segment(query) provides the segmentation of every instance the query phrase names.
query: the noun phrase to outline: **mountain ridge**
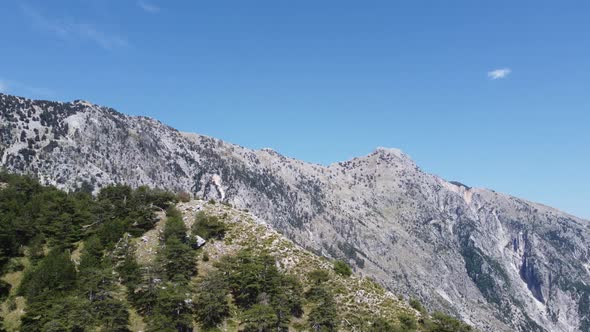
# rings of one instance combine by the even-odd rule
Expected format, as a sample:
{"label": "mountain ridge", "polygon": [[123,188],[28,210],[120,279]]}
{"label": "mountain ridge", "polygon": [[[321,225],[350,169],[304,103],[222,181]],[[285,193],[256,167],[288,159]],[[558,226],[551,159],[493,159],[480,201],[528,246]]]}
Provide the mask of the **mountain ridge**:
{"label": "mountain ridge", "polygon": [[218,199],[253,212],[296,243],[328,257],[345,259],[360,273],[372,277],[391,290],[409,297],[418,297],[430,308],[455,314],[484,331],[587,331],[590,327],[590,309],[585,304],[590,298],[590,261],[590,251],[587,246],[590,235],[590,224],[584,220],[543,205],[485,189],[462,187],[422,171],[406,154],[397,149],[378,148],[367,156],[325,166],[307,163],[266,150],[252,150],[203,135],[183,133],[152,118],[127,116],[108,108],[81,103],[55,103],[0,95],[0,150],[3,166],[11,171],[36,174],[43,182],[67,189],[85,188],[95,190],[109,183],[125,183],[135,186],[143,185],[189,192],[200,197]]}
{"label": "mountain ridge", "polygon": [[[131,115],[123,113],[107,106],[96,104],[84,99],[78,99],[71,101],[60,101],[40,100],[32,99],[21,96],[14,96],[0,92],[0,99],[2,95],[32,102],[67,104],[75,104],[82,105],[86,107],[96,107],[106,109],[126,118],[132,118],[143,119],[154,122],[178,132],[183,136],[192,137],[203,137],[208,139],[222,141],[228,144],[253,151],[264,151],[274,153],[283,158],[323,167],[329,167],[348,163],[358,159],[364,159],[376,154],[381,151],[385,152],[389,152],[396,156],[403,156],[415,165],[416,164],[409,154],[398,148],[382,146],[378,146],[367,154],[353,157],[347,160],[333,162],[326,165],[319,163],[298,159],[294,157],[288,156],[270,147],[257,149],[253,149],[234,143],[229,143],[210,135],[206,135],[193,132],[181,131],[176,129],[172,126],[165,123],[152,116],[136,115]],[[532,204],[541,205],[561,212],[570,216],[590,222],[588,219],[578,217],[573,214],[561,209],[553,207],[547,204],[528,199],[524,199],[514,195],[501,192],[491,188],[485,187],[468,187],[464,184],[458,181],[452,180],[447,180],[442,176],[431,174],[444,181],[455,185],[459,184],[469,189],[474,189],[485,190],[511,197],[520,199]],[[86,110],[85,107],[82,111]]]}

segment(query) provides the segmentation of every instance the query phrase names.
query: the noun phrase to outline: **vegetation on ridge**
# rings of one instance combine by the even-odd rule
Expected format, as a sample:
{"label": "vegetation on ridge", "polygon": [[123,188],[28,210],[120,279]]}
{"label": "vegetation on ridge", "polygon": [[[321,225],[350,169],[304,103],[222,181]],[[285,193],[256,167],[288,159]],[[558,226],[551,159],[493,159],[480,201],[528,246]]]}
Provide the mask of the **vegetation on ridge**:
{"label": "vegetation on ridge", "polygon": [[[262,224],[254,222],[250,215],[224,204],[207,204],[203,201],[186,201],[179,204],[175,195],[143,187],[136,189],[120,185],[103,188],[96,197],[84,192],[66,193],[53,187],[43,186],[29,177],[0,174],[0,271],[1,331],[197,331],[222,329],[229,331],[333,331],[342,330],[377,331],[469,331],[469,327],[448,316],[416,311],[368,279],[357,278],[345,262],[332,262],[303,250]],[[197,236],[209,241],[203,246],[194,245]]]}

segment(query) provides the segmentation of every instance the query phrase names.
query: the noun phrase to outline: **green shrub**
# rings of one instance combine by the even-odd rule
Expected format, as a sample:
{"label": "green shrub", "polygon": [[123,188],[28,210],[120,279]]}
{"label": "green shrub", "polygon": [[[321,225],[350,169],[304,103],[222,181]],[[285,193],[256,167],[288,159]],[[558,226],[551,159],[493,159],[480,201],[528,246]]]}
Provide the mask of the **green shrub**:
{"label": "green shrub", "polygon": [[468,332],[473,331],[472,327],[453,317],[440,312],[436,312],[432,315],[432,319],[426,323],[426,331],[431,332]]}
{"label": "green shrub", "polygon": [[414,298],[410,299],[409,303],[411,307],[420,312],[426,312],[425,308],[423,306],[419,300]]}
{"label": "green shrub", "polygon": [[417,324],[416,319],[415,317],[409,314],[405,313],[401,313],[398,315],[398,319],[403,330],[407,331],[410,330],[414,330],[417,328]]}
{"label": "green shrub", "polygon": [[310,288],[310,289],[306,291],[304,295],[306,299],[312,302],[316,302],[321,301],[326,298],[331,296],[329,291],[326,287],[325,285],[315,285]]}
{"label": "green shrub", "polygon": [[[8,261],[4,268],[4,272],[7,273],[22,271],[26,268],[25,267],[21,260],[16,258],[13,258]],[[2,271],[0,271],[1,275]]]}
{"label": "green shrub", "polygon": [[396,331],[395,327],[388,321],[380,317],[373,319],[372,323],[369,329],[370,332],[391,332]]}
{"label": "green shrub", "polygon": [[325,270],[320,269],[316,269],[308,273],[308,277],[311,282],[315,284],[320,284],[329,280],[329,273]]}
{"label": "green shrub", "polygon": [[269,332],[278,330],[276,328],[278,319],[277,315],[273,307],[263,304],[256,304],[244,312],[243,318],[244,326],[242,331],[247,332]]}
{"label": "green shrub", "polygon": [[146,186],[140,186],[132,193],[132,197],[131,206],[144,205],[151,205],[155,206],[160,209],[165,210],[174,205],[178,202],[178,197],[170,192],[158,189],[153,189]]}
{"label": "green shrub", "polygon": [[352,270],[349,265],[345,263],[346,262],[340,260],[336,260],[333,267],[335,272],[340,275],[346,277],[348,277],[352,275]]}
{"label": "green shrub", "polygon": [[199,211],[196,216],[195,222],[192,227],[192,234],[197,235],[207,240],[212,239],[216,239],[220,240],[224,238],[226,231],[226,225],[222,222],[215,216],[207,216],[203,211]]}

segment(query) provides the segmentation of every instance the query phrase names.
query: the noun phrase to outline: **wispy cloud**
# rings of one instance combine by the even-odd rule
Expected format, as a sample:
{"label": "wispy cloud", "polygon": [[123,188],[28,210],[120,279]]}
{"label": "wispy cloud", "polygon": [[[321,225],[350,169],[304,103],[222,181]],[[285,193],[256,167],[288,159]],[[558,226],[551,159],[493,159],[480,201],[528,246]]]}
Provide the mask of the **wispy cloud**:
{"label": "wispy cloud", "polygon": [[499,68],[501,69],[496,69],[488,72],[487,75],[490,79],[494,80],[506,78],[511,72],[511,69],[509,68]]}
{"label": "wispy cloud", "polygon": [[6,93],[8,90],[8,86],[4,81],[0,80],[0,93]]}
{"label": "wispy cloud", "polygon": [[22,12],[29,20],[34,27],[48,31],[60,37],[65,38],[69,33],[69,27],[65,23],[50,19],[40,13],[34,8],[26,4],[22,3],[20,7]]}
{"label": "wispy cloud", "polygon": [[117,47],[124,47],[128,45],[127,41],[121,37],[114,35],[110,35],[102,31],[98,30],[95,26],[88,24],[76,24],[75,27],[76,32],[81,36],[93,41],[103,48],[108,50],[113,49]]}
{"label": "wispy cloud", "polygon": [[160,8],[157,6],[153,4],[141,0],[137,2],[137,4],[138,6],[145,11],[151,13],[156,13],[160,11]]}
{"label": "wispy cloud", "polygon": [[51,33],[64,40],[87,40],[93,42],[104,49],[109,50],[119,47],[123,47],[128,45],[127,41],[118,35],[110,34],[100,29],[95,25],[88,23],[62,19],[61,20],[52,18],[45,15],[40,12],[35,8],[25,4],[21,4],[21,9],[23,13],[29,20],[32,25],[37,28]]}

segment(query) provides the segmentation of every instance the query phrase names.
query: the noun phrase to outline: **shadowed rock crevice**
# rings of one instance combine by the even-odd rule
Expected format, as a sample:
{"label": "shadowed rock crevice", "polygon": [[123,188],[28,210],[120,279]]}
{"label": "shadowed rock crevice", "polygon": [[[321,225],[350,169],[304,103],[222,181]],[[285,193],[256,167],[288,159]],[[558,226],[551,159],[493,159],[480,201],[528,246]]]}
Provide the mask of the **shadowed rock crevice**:
{"label": "shadowed rock crevice", "polygon": [[535,266],[535,262],[534,258],[524,256],[522,262],[520,270],[520,275],[523,281],[524,281],[534,297],[541,303],[545,303],[542,291],[542,285],[543,283],[539,275]]}

